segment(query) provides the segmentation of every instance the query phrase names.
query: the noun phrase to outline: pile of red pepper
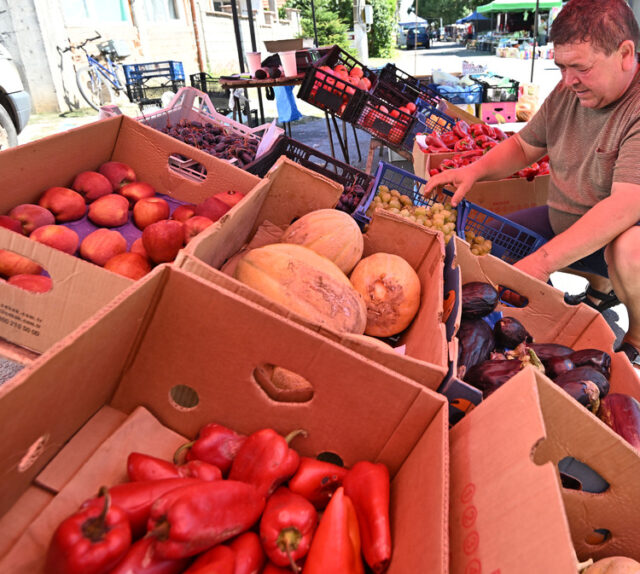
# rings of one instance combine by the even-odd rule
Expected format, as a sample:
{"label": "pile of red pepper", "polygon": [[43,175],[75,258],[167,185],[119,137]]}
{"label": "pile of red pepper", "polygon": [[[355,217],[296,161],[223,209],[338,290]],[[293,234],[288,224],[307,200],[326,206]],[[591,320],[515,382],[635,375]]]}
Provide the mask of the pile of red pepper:
{"label": "pile of red pepper", "polygon": [[463,120],[457,120],[452,130],[438,134],[434,132],[426,135],[426,149],[422,147],[422,151],[426,153],[446,153],[454,151],[462,152],[472,150],[487,150],[496,145],[508,137],[501,129],[493,126],[479,123],[469,125]]}
{"label": "pile of red pepper", "polygon": [[[453,169],[463,167],[476,161],[485,154],[485,150],[470,150],[453,156],[453,157],[442,160],[438,168],[431,168],[429,171],[430,177],[447,169]],[[510,176],[510,178],[525,178],[531,182],[536,176],[549,174],[549,157],[547,155],[540,160],[523,169],[518,171]]]}
{"label": "pile of red pepper", "polygon": [[333,463],[300,456],[288,443],[305,432],[296,430],[284,438],[272,429],[262,429],[247,436],[213,423],[202,428],[196,440],[181,447],[172,462],[137,452],[130,453],[127,463],[129,482],[102,489],[98,496],[85,502],[78,511],[63,521],[55,531],[49,547],[45,572],[49,574],[240,574],[301,572],[305,574],[364,573],[365,563],[377,574],[387,570],[391,556],[391,543],[389,513],[390,479],[385,464],[360,461],[348,469]]}

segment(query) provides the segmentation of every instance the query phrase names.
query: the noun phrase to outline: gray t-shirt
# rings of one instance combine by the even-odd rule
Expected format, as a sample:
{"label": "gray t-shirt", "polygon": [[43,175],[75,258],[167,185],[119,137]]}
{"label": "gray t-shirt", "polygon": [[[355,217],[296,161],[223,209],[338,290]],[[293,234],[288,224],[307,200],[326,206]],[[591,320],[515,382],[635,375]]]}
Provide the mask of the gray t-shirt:
{"label": "gray t-shirt", "polygon": [[584,108],[574,93],[560,82],[546,99],[539,110],[519,134],[525,142],[533,146],[547,148],[550,159],[550,179],[548,200],[550,223],[555,233],[560,233],[569,227],[598,202],[611,195],[612,182],[640,184],[640,72],[637,72],[629,88],[619,100],[601,109]]}

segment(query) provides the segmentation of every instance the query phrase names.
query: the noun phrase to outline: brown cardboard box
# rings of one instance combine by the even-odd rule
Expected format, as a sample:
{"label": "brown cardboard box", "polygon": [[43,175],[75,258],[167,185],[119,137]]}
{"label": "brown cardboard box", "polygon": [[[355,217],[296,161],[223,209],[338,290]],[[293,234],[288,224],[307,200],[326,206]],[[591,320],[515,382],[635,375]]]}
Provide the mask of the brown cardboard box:
{"label": "brown cardboard box", "polygon": [[366,343],[344,337],[294,313],[218,270],[252,238],[260,225],[266,220],[283,229],[295,218],[316,209],[333,207],[339,198],[341,186],[323,178],[285,158],[281,158],[261,184],[211,234],[194,239],[175,261],[177,265],[316,330],[320,330],[328,337],[341,342],[379,362],[435,390],[439,387],[447,371],[447,346],[445,328],[443,321],[443,292],[444,246],[441,236],[421,226],[409,224],[403,218],[389,214],[376,214],[365,235],[365,256],[381,250],[403,256],[419,274],[422,286],[421,306],[417,316],[401,338],[399,344],[406,346],[405,354],[390,353]]}
{"label": "brown cardboard box", "polygon": [[[4,151],[0,155],[0,213],[5,213],[20,203],[36,203],[40,195],[50,186],[70,186],[75,175],[84,170],[96,170],[101,163],[111,160],[126,162],[132,166],[139,180],[151,183],[157,191],[184,202],[196,203],[217,192],[232,189],[247,193],[261,180],[256,177],[125,116],[119,116],[111,119],[99,121],[31,143]],[[83,260],[56,250],[0,227],[0,248],[17,252],[39,263],[53,278],[53,290],[43,294],[33,294],[0,281],[0,338],[41,353],[63,337],[133,281]],[[169,167],[169,157],[178,154],[196,160],[206,167],[208,175],[202,182],[196,182]]]}
{"label": "brown cardboard box", "polygon": [[[640,504],[640,458],[637,452],[594,416],[543,375],[528,367],[499,389],[451,430],[451,503],[450,524],[451,546],[451,573],[466,574],[472,572],[534,574],[548,573],[571,574],[577,572],[577,562],[615,555],[624,555],[640,560],[640,549],[636,536],[640,526],[637,509]],[[562,487],[557,464],[569,456],[587,465],[609,483],[609,489],[598,494]],[[592,540],[597,529],[607,529],[612,536],[602,544]]]}
{"label": "brown cardboard box", "polygon": [[[387,463],[392,477],[391,515],[394,550],[389,573],[423,572],[444,573],[448,572],[448,446],[446,406],[442,396],[256,304],[171,265],[162,265],[131,287],[0,389],[0,412],[6,432],[0,448],[3,473],[0,483],[0,515],[10,512],[17,498],[35,484],[57,495],[31,523],[0,564],[0,572],[33,574],[41,571],[43,553],[57,524],[103,483],[112,484],[124,478],[126,453],[137,448],[166,457],[187,438],[193,438],[201,426],[213,420],[245,434],[268,426],[283,434],[304,427],[309,436],[296,438],[292,446],[306,457],[329,451],[340,456],[347,466],[363,459]],[[275,400],[267,395],[254,376],[254,370],[265,363],[282,366],[303,376],[313,388],[313,397],[303,402]]]}

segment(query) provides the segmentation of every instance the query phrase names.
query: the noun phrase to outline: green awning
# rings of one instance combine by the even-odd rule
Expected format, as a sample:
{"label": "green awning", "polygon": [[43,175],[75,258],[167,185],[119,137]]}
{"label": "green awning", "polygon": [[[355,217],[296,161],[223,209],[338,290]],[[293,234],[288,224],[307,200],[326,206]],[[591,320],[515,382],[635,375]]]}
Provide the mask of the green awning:
{"label": "green awning", "polygon": [[[530,11],[535,11],[536,5],[536,0],[494,0],[492,3],[477,7],[477,11],[481,13],[489,13],[519,11],[529,10]],[[538,10],[548,10],[557,7],[562,7],[562,0],[539,0],[538,5]]]}

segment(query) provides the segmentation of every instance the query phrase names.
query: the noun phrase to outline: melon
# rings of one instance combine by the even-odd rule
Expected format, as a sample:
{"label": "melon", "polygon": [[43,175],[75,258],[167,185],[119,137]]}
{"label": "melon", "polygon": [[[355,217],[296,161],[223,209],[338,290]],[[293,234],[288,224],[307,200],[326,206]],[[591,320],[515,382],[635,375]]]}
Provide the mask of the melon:
{"label": "melon", "polygon": [[585,570],[584,569],[583,574],[636,574],[640,573],[640,563],[630,558],[622,556],[614,556],[601,559],[595,562]]}
{"label": "melon", "polygon": [[288,227],[281,238],[281,242],[302,245],[331,260],[346,274],[350,273],[362,256],[363,252],[363,237],[359,227],[355,220],[345,212],[334,209],[320,209],[308,213],[297,220]]}
{"label": "melon", "polygon": [[336,331],[363,334],[367,319],[367,311],[363,298],[353,287],[346,275],[331,261],[308,248],[296,244],[277,243],[250,250],[239,261],[234,272],[235,278],[291,311],[319,324]]}

